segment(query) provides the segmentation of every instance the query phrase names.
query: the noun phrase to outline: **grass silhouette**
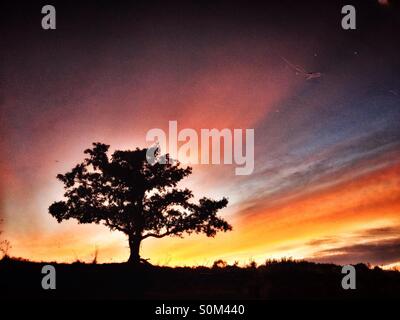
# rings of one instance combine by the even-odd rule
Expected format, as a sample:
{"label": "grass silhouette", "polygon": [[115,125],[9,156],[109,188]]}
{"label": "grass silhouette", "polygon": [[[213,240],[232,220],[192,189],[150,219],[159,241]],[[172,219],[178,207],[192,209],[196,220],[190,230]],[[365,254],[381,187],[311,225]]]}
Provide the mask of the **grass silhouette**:
{"label": "grass silhouette", "polygon": [[41,285],[42,276],[41,269],[46,263],[32,262],[20,259],[4,258],[0,263],[0,298],[66,299],[161,299],[303,299],[349,299],[372,298],[398,298],[400,290],[400,272],[383,270],[376,267],[372,269],[364,264],[357,264],[357,290],[343,290],[341,286],[341,266],[330,264],[320,264],[304,261],[297,261],[289,259],[269,260],[263,265],[252,263],[245,267],[240,267],[236,264],[230,266],[220,259],[211,267],[171,267],[142,265],[134,266],[127,264],[89,264],[78,262],[71,264],[63,264],[51,263],[56,269],[57,290],[42,290]]}

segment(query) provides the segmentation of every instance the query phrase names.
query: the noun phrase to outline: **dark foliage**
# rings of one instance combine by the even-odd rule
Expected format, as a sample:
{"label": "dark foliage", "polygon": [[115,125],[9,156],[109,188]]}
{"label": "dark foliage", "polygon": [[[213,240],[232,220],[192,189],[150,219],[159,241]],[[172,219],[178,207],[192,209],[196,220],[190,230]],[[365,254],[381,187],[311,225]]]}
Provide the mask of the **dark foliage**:
{"label": "dark foliage", "polygon": [[44,264],[8,259],[0,260],[0,299],[46,298],[55,299],[63,298],[82,299],[171,299],[329,299],[372,299],[399,298],[400,286],[400,271],[385,271],[379,268],[371,269],[362,264],[356,265],[357,277],[357,290],[343,290],[341,286],[342,275],[340,266],[328,264],[318,264],[302,261],[271,261],[256,268],[252,267],[241,268],[234,265],[214,268],[200,267],[191,268],[187,267],[172,268],[168,267],[151,267],[143,265],[132,266],[124,264],[53,264],[57,272],[57,290],[43,290],[40,285],[42,277],[41,269]]}
{"label": "dark foliage", "polygon": [[160,156],[158,149],[153,150],[157,160],[164,159],[151,164],[146,158],[147,149],[137,149],[133,151],[115,151],[110,158],[107,154],[109,146],[101,143],[94,143],[92,149],[88,149],[83,152],[89,156],[65,175],[60,174],[56,177],[64,183],[66,200],[55,202],[49,207],[50,214],[56,218],[58,222],[72,218],[76,219],[81,223],[102,223],[111,229],[121,231],[128,236],[131,254],[129,261],[135,263],[140,261],[139,253],[141,241],[149,237],[160,238],[167,236],[181,236],[192,233],[204,233],[212,238],[219,231],[227,231],[233,229],[228,223],[217,216],[217,212],[226,206],[229,201],[225,198],[218,200],[203,198],[197,204],[189,201],[194,197],[190,189],[178,189],[176,184],[192,172],[191,167],[181,168],[179,162],[170,159],[168,155]]}

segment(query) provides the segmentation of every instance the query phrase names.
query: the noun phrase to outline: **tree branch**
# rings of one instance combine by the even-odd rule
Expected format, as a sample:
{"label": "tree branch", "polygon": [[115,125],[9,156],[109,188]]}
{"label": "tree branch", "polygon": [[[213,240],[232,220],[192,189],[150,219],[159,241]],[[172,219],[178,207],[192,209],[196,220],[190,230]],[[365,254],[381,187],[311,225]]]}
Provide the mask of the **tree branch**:
{"label": "tree branch", "polygon": [[153,233],[148,233],[142,236],[142,240],[147,238],[150,237],[158,238],[162,238],[169,235],[173,234],[173,232],[169,231],[165,232],[161,234]]}

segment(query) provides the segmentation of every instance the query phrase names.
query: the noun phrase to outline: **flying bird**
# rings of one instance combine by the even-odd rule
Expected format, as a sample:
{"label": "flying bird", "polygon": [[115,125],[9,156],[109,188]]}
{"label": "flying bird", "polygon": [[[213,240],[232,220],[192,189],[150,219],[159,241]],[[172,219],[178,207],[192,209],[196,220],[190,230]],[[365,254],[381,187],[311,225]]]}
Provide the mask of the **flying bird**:
{"label": "flying bird", "polygon": [[322,76],[322,73],[318,72],[307,72],[306,70],[299,66],[297,66],[291,63],[286,59],[283,57],[281,57],[289,67],[293,69],[296,73],[297,75],[299,74],[303,76],[308,80],[312,79],[319,78]]}

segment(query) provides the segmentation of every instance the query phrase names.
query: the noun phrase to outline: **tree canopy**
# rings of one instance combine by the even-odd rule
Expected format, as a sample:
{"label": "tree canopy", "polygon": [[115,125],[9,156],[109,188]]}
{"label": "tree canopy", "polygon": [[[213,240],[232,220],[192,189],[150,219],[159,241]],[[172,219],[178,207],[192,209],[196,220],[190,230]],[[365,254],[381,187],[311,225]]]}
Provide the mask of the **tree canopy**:
{"label": "tree canopy", "polygon": [[[210,237],[215,236],[218,231],[227,231],[232,229],[231,225],[223,219],[217,216],[218,211],[227,206],[228,202],[226,198],[215,200],[203,197],[197,203],[193,201],[193,192],[188,189],[179,189],[176,184],[193,172],[191,167],[182,168],[179,161],[170,159],[168,155],[160,155],[159,149],[155,150],[156,161],[149,162],[146,156],[148,149],[139,149],[123,151],[117,150],[109,158],[108,151],[110,146],[102,143],[93,143],[93,147],[84,151],[87,156],[82,163],[78,164],[69,172],[57,175],[58,179],[63,182],[65,190],[65,200],[54,202],[49,208],[50,214],[56,218],[58,222],[72,218],[81,223],[102,223],[111,229],[121,231],[128,236],[131,253],[128,261],[136,263],[140,261],[139,249],[141,241],[149,237],[160,238],[168,236],[180,236],[193,233],[203,233]],[[161,157],[166,157],[167,161],[158,161]]]}

